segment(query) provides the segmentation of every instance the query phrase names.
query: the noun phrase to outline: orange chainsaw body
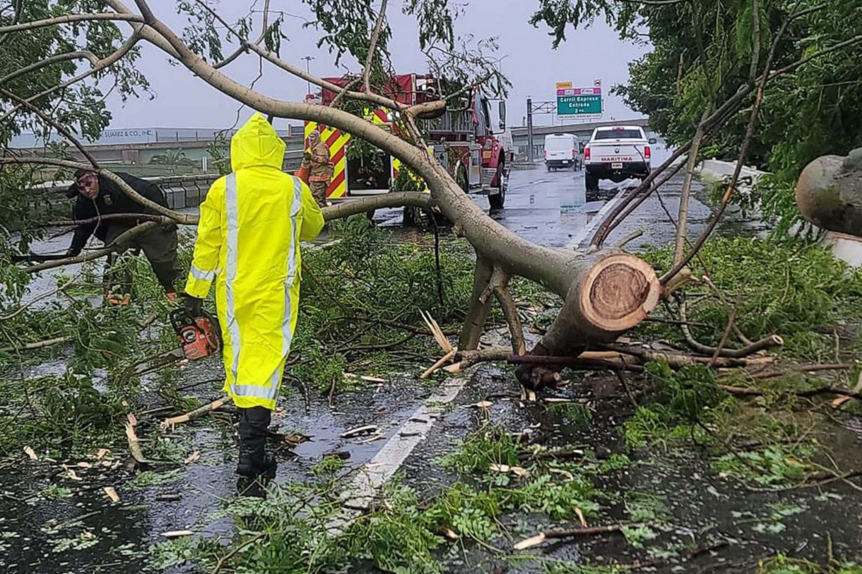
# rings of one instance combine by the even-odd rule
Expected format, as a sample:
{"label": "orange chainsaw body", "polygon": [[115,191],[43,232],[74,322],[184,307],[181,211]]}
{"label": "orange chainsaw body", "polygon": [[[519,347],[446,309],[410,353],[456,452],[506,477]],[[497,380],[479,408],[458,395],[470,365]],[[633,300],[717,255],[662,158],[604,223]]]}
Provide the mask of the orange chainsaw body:
{"label": "orange chainsaw body", "polygon": [[221,341],[219,327],[217,320],[205,311],[198,317],[193,317],[184,309],[176,309],[171,313],[170,318],[173,327],[178,337],[183,352],[186,359],[193,361],[202,359],[217,353],[221,347]]}

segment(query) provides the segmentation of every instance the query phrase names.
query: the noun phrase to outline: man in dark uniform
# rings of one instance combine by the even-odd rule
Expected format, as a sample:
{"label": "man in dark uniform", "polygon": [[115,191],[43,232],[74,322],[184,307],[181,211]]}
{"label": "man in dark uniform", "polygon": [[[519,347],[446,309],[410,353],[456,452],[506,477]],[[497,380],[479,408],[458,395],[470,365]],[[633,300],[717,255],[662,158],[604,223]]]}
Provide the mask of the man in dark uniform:
{"label": "man in dark uniform", "polygon": [[[153,210],[142,205],[129,196],[114,182],[93,172],[78,169],[74,174],[75,182],[66,193],[70,197],[78,196],[73,211],[73,220],[89,220],[77,227],[66,255],[70,257],[79,255],[92,234],[109,246],[120,235],[140,223],[133,217],[118,219],[101,219],[102,216],[118,214],[142,214],[156,215]],[[123,251],[128,249],[143,250],[168,298],[172,300],[176,298],[174,283],[181,273],[177,258],[177,228],[175,224],[165,224],[157,227],[134,239]],[[122,173],[116,175],[142,196],[162,206],[167,207],[166,197],[162,190],[154,183]],[[129,300],[129,286],[127,281],[119,294],[112,292],[108,295],[109,302],[117,304],[127,304]],[[108,275],[109,290],[115,288],[113,279]]]}

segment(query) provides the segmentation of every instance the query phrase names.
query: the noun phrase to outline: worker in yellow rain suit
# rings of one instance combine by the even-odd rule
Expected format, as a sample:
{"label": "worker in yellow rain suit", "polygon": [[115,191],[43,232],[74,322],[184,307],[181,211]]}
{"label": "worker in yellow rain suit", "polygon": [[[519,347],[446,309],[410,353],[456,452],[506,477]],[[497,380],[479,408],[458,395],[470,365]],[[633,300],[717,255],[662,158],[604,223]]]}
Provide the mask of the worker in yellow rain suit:
{"label": "worker in yellow rain suit", "polygon": [[285,144],[265,118],[257,113],[231,138],[232,173],[215,181],[202,204],[193,261],[185,289],[185,304],[192,316],[198,316],[212,282],[216,281],[216,303],[223,339],[223,357],[226,373],[224,389],[238,406],[240,447],[237,470],[240,493],[263,496],[265,483],[275,477],[276,460],[266,455],[265,442],[297,320],[300,289],[300,241],[310,241],[317,237],[324,225],[323,216],[307,185],[282,171]]}

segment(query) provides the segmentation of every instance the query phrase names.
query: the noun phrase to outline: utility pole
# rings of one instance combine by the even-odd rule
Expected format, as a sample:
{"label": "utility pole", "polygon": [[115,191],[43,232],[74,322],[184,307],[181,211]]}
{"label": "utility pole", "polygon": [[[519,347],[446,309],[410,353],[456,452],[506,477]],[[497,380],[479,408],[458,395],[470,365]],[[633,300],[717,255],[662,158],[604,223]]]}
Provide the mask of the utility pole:
{"label": "utility pole", "polygon": [[527,102],[527,128],[528,150],[528,161],[532,164],[534,160],[533,141],[533,117],[532,98],[528,95]]}
{"label": "utility pole", "polygon": [[[309,56],[305,56],[300,59],[307,61],[306,62],[306,67],[307,73],[310,77],[310,61],[316,58]],[[307,94],[311,95],[311,85],[310,80],[307,80]]]}

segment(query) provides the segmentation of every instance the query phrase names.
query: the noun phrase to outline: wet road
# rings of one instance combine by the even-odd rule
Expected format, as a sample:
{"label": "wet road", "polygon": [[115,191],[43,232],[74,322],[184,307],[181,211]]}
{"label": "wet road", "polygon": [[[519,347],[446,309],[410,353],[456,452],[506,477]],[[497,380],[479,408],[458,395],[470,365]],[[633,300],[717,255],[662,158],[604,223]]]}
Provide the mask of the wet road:
{"label": "wet road", "polygon": [[[584,172],[567,170],[549,172],[540,164],[534,169],[512,170],[504,210],[491,210],[486,197],[475,195],[471,196],[477,204],[488,212],[491,217],[507,228],[528,240],[550,247],[575,249],[589,241],[593,231],[603,216],[613,205],[607,205],[620,199],[624,191],[640,183],[636,180],[628,180],[618,184],[602,180],[598,200],[586,201],[585,194]],[[678,175],[662,186],[660,194],[654,194],[615,230],[608,239],[607,244],[612,245],[621,238],[637,230],[643,231],[642,237],[628,246],[634,250],[641,245],[661,245],[673,240],[676,226],[671,222],[677,218],[682,177]],[[689,210],[689,236],[695,236],[703,230],[712,211],[705,203],[707,193],[699,183],[694,182]],[[756,220],[743,218],[731,208],[717,232],[739,231],[743,227],[750,233],[757,233],[762,227]],[[374,220],[384,227],[400,227],[402,223],[401,210],[380,210]]]}

